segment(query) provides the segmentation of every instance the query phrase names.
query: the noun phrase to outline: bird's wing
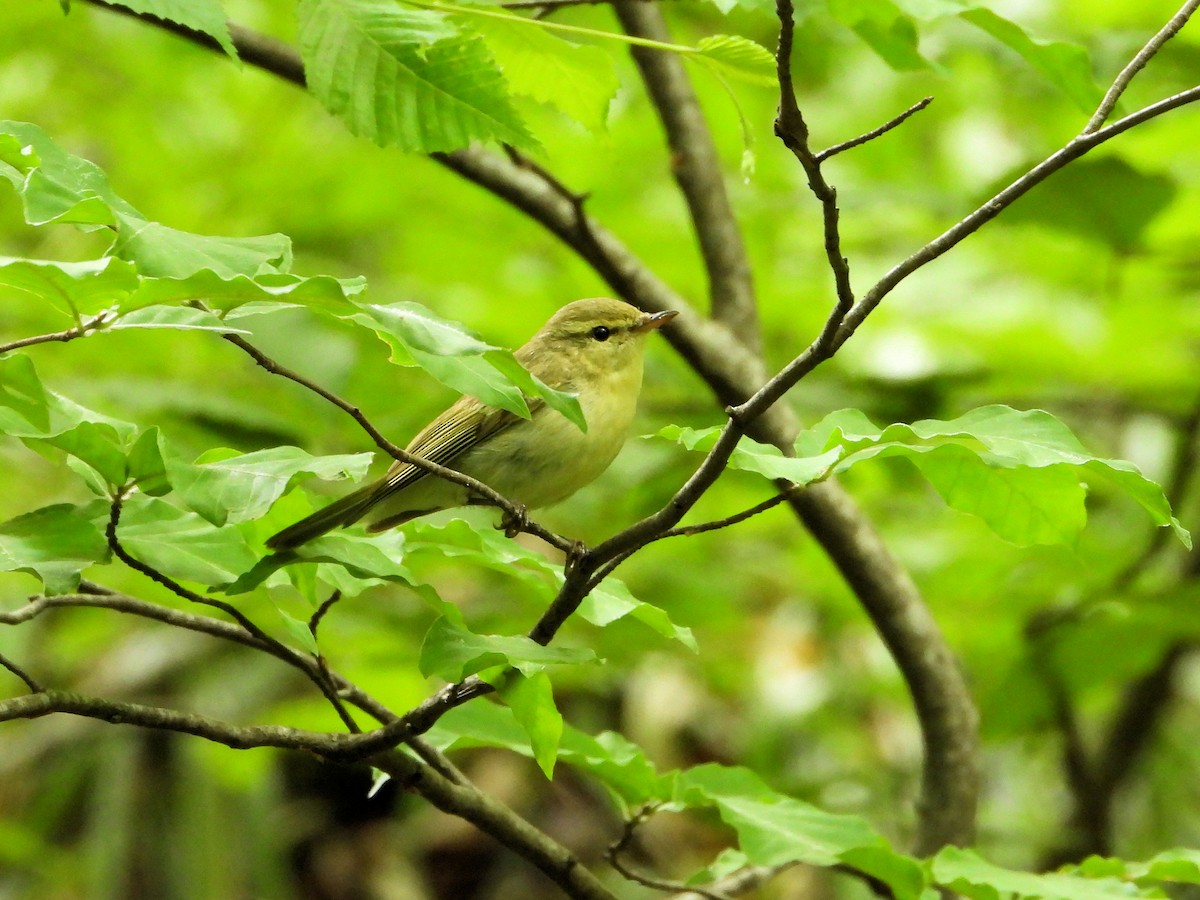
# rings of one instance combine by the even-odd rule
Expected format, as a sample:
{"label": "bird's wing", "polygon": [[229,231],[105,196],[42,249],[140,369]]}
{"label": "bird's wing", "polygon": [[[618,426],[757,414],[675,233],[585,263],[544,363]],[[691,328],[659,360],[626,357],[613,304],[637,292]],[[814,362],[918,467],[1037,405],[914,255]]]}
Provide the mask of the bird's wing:
{"label": "bird's wing", "polygon": [[[443,466],[451,466],[454,460],[474,446],[523,420],[513,413],[488,406],[473,397],[463,396],[416,435],[406,449],[410,452]],[[372,498],[373,504],[407,487],[429,474],[419,466],[397,461],[380,481]]]}

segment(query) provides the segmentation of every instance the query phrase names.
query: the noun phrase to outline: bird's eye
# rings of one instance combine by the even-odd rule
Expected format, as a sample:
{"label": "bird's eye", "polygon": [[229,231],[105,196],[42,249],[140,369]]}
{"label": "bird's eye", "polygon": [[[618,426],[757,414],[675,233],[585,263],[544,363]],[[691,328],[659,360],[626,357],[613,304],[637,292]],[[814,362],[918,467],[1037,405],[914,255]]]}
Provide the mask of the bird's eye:
{"label": "bird's eye", "polygon": [[596,341],[603,342],[609,338],[611,334],[611,330],[607,327],[602,325],[594,327],[591,331],[591,335]]}

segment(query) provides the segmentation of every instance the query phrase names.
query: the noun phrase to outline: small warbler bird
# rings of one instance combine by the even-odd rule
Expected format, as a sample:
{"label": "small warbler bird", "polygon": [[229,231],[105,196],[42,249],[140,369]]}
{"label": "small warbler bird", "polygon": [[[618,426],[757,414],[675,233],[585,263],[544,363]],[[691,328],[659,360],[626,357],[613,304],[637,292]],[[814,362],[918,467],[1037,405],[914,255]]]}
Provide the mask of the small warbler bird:
{"label": "small warbler bird", "polygon": [[[643,354],[646,337],[678,315],[673,309],[649,315],[620,300],[598,298],[579,300],[562,307],[514,356],[523,366],[551,388],[576,394],[588,426],[585,432],[540,400],[530,401],[531,419],[489,406],[472,397],[463,396],[416,435],[407,448],[408,452],[475,478],[528,510],[558,503],[601,475],[622,447],[635,412],[643,371]],[[266,546],[279,551],[292,549],[336,527],[350,525],[371,514],[368,532],[382,531],[427,513],[485,501],[457,483],[429,474],[423,468],[398,461],[380,478],[270,537]]]}

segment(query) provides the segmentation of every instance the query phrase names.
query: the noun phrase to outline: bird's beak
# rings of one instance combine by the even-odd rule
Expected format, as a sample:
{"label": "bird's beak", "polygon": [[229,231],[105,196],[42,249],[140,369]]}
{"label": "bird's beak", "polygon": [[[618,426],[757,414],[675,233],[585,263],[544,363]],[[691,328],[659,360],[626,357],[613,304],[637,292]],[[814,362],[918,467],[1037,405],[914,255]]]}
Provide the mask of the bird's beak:
{"label": "bird's beak", "polygon": [[648,315],[636,326],[632,330],[637,333],[645,333],[656,330],[668,323],[678,315],[678,311],[674,310],[667,310]]}

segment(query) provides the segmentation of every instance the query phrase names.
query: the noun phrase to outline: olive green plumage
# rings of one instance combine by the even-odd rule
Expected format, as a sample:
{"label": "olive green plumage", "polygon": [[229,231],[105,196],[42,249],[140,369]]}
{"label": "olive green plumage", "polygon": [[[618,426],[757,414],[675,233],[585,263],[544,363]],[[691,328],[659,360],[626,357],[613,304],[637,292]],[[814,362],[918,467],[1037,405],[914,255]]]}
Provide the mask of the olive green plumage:
{"label": "olive green plumage", "polygon": [[[583,431],[540,400],[532,400],[530,420],[490,406],[464,395],[415,436],[407,451],[476,478],[513,502],[532,509],[558,503],[600,475],[620,451],[633,418],[642,379],[642,361],[645,337],[675,316],[674,310],[648,315],[619,300],[598,298],[575,301],[563,307],[514,355],[521,364],[550,387],[577,394],[588,428]],[[474,499],[465,487],[398,461],[380,478],[274,535],[266,543],[275,550],[292,549],[336,527],[349,525],[372,513],[368,531],[381,531],[429,512],[466,505]]]}

